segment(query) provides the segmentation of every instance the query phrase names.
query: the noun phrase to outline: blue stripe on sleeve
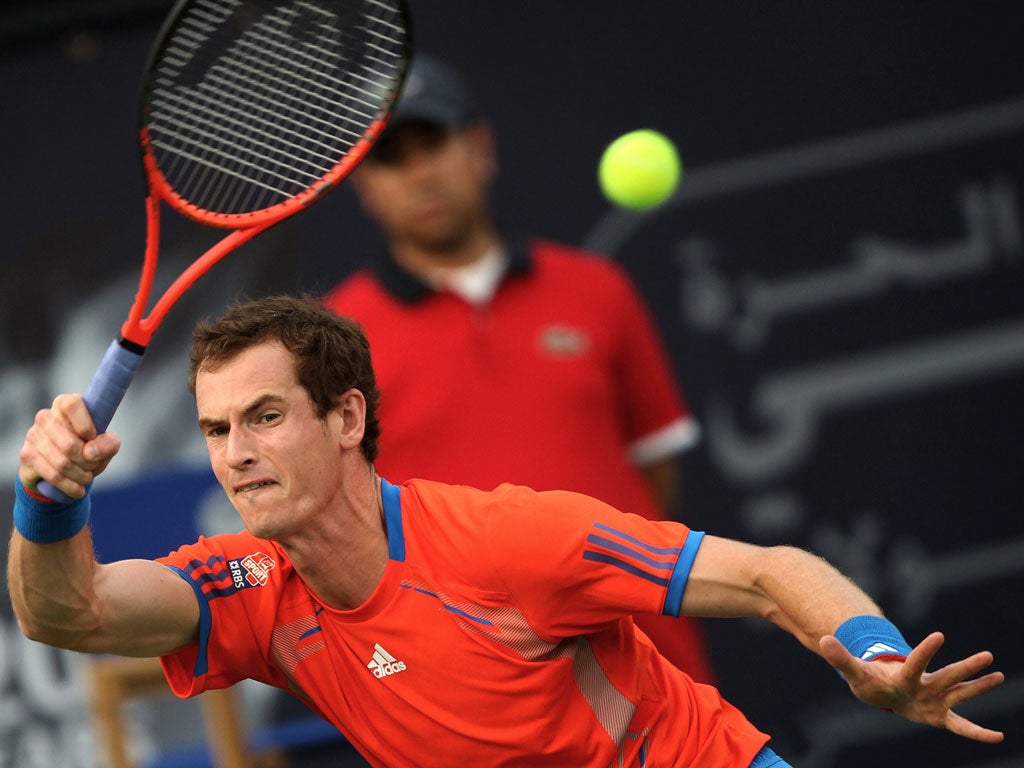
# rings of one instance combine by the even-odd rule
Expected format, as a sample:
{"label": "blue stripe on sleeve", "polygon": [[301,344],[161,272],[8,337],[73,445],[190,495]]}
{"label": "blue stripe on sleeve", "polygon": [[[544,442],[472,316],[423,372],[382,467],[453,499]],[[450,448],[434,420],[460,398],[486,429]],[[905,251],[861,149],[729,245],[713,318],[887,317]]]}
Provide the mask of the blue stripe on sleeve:
{"label": "blue stripe on sleeve", "polygon": [[583,551],[582,558],[585,560],[607,564],[618,568],[630,574],[662,586],[670,585],[670,580],[656,576],[630,563],[619,558],[606,553],[587,551]]}
{"label": "blue stripe on sleeve", "polygon": [[207,657],[209,636],[212,624],[211,612],[206,598],[201,589],[200,585],[195,582],[182,570],[174,566],[169,565],[165,566],[175,572],[191,586],[196,595],[200,613],[198,651],[193,676],[200,677],[208,673],[208,661]]}
{"label": "blue stripe on sleeve", "polygon": [[666,596],[663,610],[663,614],[678,617],[680,614],[681,600],[687,583],[692,565],[705,532],[691,530],[688,535],[685,544],[673,570]]}
{"label": "blue stripe on sleeve", "polygon": [[[657,560],[651,557],[646,556],[638,552],[634,549],[630,548],[611,539],[594,534],[590,534],[585,541],[589,544],[594,544],[615,552],[631,557],[636,560],[661,569],[668,569],[673,567],[674,563],[672,559]],[[678,554],[679,550],[677,549],[671,552],[674,555]]]}
{"label": "blue stripe on sleeve", "polygon": [[619,538],[634,544],[639,547],[653,554],[675,556],[680,552],[680,548],[676,547],[656,547],[624,532],[596,521],[592,524],[594,528],[613,535]]}

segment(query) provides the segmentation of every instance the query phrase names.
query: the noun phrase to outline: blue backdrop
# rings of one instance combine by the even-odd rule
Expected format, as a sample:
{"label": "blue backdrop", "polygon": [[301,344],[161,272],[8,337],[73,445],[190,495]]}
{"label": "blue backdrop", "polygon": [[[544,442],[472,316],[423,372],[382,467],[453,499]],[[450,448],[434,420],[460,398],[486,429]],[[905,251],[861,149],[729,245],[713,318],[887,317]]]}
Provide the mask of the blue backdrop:
{"label": "blue backdrop", "polygon": [[[800,768],[925,765],[990,768],[1024,765],[1019,726],[1024,713],[1020,636],[1024,628],[1024,526],[1021,522],[1024,364],[1024,271],[1021,198],[1024,175],[1024,67],[1016,2],[715,3],[417,0],[417,47],[447,57],[467,72],[497,126],[501,169],[496,197],[505,218],[526,231],[596,247],[626,265],[651,303],[705,437],[685,461],[686,489],[679,515],[694,527],[764,543],[787,542],[809,547],[838,563],[880,601],[913,642],[937,628],[949,637],[940,661],[983,647],[991,649],[1010,678],[999,694],[964,712],[1011,733],[1001,747],[976,746],[861,707],[827,667],[777,630],[750,621],[707,623],[722,687]],[[0,18],[5,41],[2,52],[4,281],[0,286],[0,444],[12,476],[31,415],[61,390],[83,389],[130,302],[145,233],[133,118],[139,74],[165,4],[79,3],[72,24],[37,1]],[[323,290],[360,263],[376,241],[350,190],[346,188],[228,258],[177,307],[155,339],[115,423],[125,448],[97,487],[97,528],[112,553],[162,554],[163,540],[232,524],[212,496],[184,378],[186,338],[194,320],[238,295],[284,290]],[[76,683],[74,663],[26,647],[0,599],[0,766],[91,765],[80,708],[51,693]],[[638,127],[657,127],[679,142],[687,172],[678,195],[647,215],[614,211],[600,197],[594,172],[602,147],[615,136]],[[165,258],[171,274],[210,238],[185,224],[167,222]],[[0,482],[0,526],[9,525],[11,484]],[[172,519],[183,494],[190,517]]]}

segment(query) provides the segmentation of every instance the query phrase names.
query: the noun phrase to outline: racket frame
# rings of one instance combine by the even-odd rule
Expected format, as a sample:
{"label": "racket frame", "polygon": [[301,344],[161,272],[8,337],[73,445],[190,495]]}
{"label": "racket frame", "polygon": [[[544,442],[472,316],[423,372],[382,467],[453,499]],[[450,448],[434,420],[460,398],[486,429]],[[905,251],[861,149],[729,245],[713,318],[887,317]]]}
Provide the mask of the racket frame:
{"label": "racket frame", "polygon": [[[393,88],[381,102],[374,120],[365,128],[362,135],[330,170],[300,193],[258,211],[226,214],[208,211],[191,203],[174,190],[159,167],[147,124],[145,110],[152,87],[152,77],[185,9],[196,0],[179,0],[166,18],[151,49],[145,70],[141,98],[139,138],[146,193],[147,232],[144,259],[134,300],[118,337],[109,346],[83,397],[98,433],[105,431],[134,376],[139,363],[153,335],[171,308],[197,280],[228,254],[276,224],[306,208],[338,185],[362,160],[385,128],[407,75],[413,48],[412,18],[406,0],[392,0],[403,21],[401,54]],[[206,225],[233,230],[196,259],[167,288],[145,316],[156,275],[160,246],[160,203],[165,203],[185,217]],[[68,503],[74,500],[47,481],[38,483],[39,492],[55,501]]]}

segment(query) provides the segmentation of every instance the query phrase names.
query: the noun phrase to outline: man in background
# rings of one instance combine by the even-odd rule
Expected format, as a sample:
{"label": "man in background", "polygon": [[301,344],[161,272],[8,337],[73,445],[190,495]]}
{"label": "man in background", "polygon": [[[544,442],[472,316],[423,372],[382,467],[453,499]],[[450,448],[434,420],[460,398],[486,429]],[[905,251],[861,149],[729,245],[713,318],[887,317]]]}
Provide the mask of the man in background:
{"label": "man in background", "polygon": [[[351,179],[365,210],[380,226],[388,245],[377,261],[345,279],[325,296],[327,306],[360,322],[368,335],[381,389],[385,447],[378,468],[385,476],[422,477],[486,489],[508,481],[541,490],[561,488],[581,492],[649,519],[674,518],[680,490],[679,454],[697,441],[698,428],[682,397],[652,318],[625,272],[606,258],[553,242],[518,237],[496,221],[488,196],[497,171],[494,135],[465,79],[443,61],[417,55],[388,129]],[[645,616],[636,621],[668,659],[699,682],[714,682],[705,646],[696,622]]]}

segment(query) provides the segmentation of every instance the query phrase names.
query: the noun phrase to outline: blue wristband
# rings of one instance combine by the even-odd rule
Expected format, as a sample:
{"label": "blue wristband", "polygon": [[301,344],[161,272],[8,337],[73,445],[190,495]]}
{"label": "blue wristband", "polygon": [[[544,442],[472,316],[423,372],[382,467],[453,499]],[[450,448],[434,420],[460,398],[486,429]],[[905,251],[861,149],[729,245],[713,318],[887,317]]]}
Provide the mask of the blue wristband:
{"label": "blue wristband", "polygon": [[19,478],[15,483],[14,525],[21,536],[34,543],[45,544],[70,539],[85,527],[89,517],[91,505],[88,489],[84,497],[67,503],[43,501],[32,496],[25,490]]}
{"label": "blue wristband", "polygon": [[888,659],[904,660],[912,649],[895,625],[882,617],[870,615],[854,616],[842,623],[833,634],[851,654],[865,661]]}

